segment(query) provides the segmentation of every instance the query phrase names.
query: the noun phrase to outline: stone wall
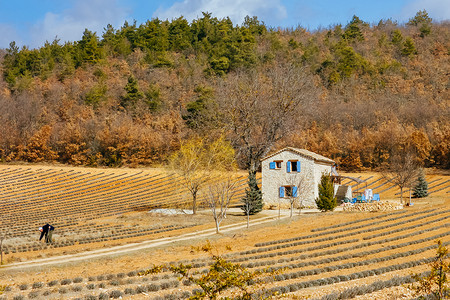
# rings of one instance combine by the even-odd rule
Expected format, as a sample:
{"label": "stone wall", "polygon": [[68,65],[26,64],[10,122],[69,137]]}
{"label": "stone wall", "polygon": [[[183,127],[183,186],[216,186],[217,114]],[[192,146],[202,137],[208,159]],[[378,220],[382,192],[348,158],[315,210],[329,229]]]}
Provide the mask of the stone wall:
{"label": "stone wall", "polygon": [[[318,196],[318,185],[322,172],[331,172],[331,166],[324,164],[316,164],[312,158],[302,156],[300,154],[288,151],[284,151],[267,159],[262,162],[262,186],[263,200],[266,207],[278,207],[279,204],[282,208],[289,208],[290,204],[290,198],[279,198],[279,186],[298,186],[298,199],[296,199],[295,207],[299,207],[299,201],[303,207],[316,207],[315,200]],[[301,162],[301,167],[300,172],[287,172],[287,162],[291,160],[297,160]],[[282,161],[280,169],[270,169],[269,164],[275,161]]]}

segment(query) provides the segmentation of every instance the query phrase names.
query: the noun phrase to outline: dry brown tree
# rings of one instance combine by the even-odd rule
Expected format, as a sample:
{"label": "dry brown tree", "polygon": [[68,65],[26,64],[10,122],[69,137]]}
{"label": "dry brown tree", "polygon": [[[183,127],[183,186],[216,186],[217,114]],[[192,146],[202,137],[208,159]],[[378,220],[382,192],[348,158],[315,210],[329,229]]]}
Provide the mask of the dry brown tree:
{"label": "dry brown tree", "polygon": [[266,66],[261,70],[241,70],[223,80],[217,89],[217,95],[216,99],[222,119],[223,126],[227,129],[233,145],[236,150],[239,163],[251,173],[255,173],[260,168],[260,159],[269,153],[275,144],[294,129],[299,130],[297,126],[305,110],[317,99],[316,89],[311,75],[305,70],[292,64],[276,64]]}
{"label": "dry brown tree", "polygon": [[419,170],[420,170],[414,155],[411,151],[406,151],[402,152],[398,152],[391,156],[389,162],[389,166],[381,173],[386,180],[391,182],[400,188],[400,202],[403,206],[403,189],[406,187],[411,187],[415,181],[418,176]]}
{"label": "dry brown tree", "polygon": [[232,199],[236,192],[237,181],[230,175],[228,176],[221,176],[218,181],[219,182],[214,182],[209,185],[206,200],[209,207],[212,213],[215,222],[216,228],[216,233],[220,233],[220,225],[222,221],[226,218],[226,214],[229,205]]}

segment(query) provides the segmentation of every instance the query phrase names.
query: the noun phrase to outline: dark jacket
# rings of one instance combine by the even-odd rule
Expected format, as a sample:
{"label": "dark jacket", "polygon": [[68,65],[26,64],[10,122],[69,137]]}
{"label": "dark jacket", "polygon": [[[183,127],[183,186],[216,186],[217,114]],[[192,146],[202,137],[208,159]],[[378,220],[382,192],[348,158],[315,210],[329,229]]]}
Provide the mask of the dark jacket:
{"label": "dark jacket", "polygon": [[47,235],[49,231],[53,231],[54,229],[55,228],[51,225],[47,224],[43,226],[42,225],[43,231],[41,233],[39,240],[41,240],[44,236],[44,235],[46,236]]}

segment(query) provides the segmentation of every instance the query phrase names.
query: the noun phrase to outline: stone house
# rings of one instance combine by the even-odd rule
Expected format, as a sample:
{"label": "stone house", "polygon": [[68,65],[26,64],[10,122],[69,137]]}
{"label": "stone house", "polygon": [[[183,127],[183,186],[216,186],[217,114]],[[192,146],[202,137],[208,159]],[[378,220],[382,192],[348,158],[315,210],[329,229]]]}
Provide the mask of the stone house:
{"label": "stone house", "polygon": [[323,173],[327,173],[333,175],[337,175],[335,168],[335,162],[331,159],[307,150],[287,147],[261,159],[262,173],[262,195],[265,206],[276,206],[280,203],[282,207],[286,208],[290,207],[290,202],[296,200],[302,200],[301,205],[305,207],[316,207],[315,199],[318,197],[318,185]]}

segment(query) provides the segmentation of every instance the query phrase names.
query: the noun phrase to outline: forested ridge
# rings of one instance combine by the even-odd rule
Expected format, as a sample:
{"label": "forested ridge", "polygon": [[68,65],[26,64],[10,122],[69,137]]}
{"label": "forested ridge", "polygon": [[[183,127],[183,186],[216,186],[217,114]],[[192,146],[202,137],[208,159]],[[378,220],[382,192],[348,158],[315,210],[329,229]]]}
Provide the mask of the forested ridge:
{"label": "forested ridge", "polygon": [[182,17],[168,21],[153,19],[141,25],[126,23],[118,30],[107,24],[102,33],[85,30],[80,41],[62,43],[57,39],[36,49],[18,48],[13,41],[8,49],[0,49],[1,74],[0,85],[0,162],[57,162],[76,165],[101,166],[119,166],[160,165],[186,140],[198,135],[206,140],[226,136],[235,148],[242,168],[258,168],[258,160],[269,152],[287,146],[305,148],[336,160],[344,170],[375,169],[385,164],[394,151],[413,151],[420,163],[427,167],[450,168],[450,116],[449,111],[450,37],[450,22],[434,22],[425,11],[419,11],[407,24],[399,24],[392,20],[382,20],[376,24],[368,24],[355,16],[346,24],[310,31],[303,28],[269,28],[255,17],[247,17],[241,25],[233,24],[228,18],[218,19],[207,13],[190,23]]}

